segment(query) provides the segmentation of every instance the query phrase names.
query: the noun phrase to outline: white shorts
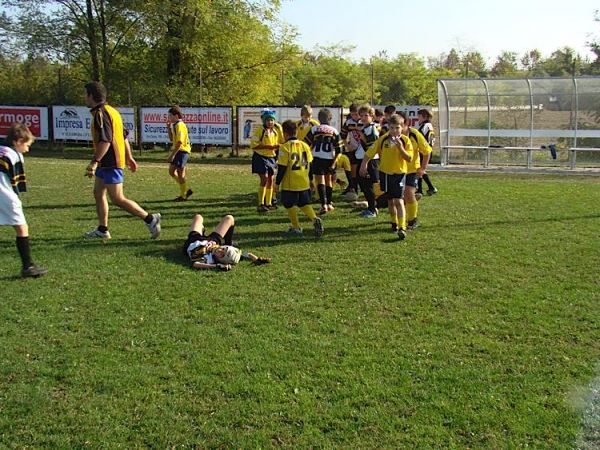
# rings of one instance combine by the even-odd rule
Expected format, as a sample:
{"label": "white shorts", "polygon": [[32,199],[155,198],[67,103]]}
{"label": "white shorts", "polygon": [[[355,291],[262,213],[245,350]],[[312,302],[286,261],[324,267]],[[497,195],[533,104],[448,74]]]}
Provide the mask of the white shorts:
{"label": "white shorts", "polygon": [[0,184],[0,225],[25,225],[26,222],[21,202],[18,195],[10,188],[1,183]]}

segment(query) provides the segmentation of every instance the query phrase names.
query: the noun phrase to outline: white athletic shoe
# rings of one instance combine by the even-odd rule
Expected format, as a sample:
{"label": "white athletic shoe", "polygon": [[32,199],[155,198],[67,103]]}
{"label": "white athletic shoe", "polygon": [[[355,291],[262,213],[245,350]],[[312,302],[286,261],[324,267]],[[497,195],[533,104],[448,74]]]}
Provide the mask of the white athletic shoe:
{"label": "white athletic shoe", "polygon": [[149,229],[151,236],[152,239],[155,239],[159,237],[161,233],[161,214],[159,213],[156,213],[152,214],[152,219],[151,223],[146,223],[147,228]]}
{"label": "white athletic shoe", "polygon": [[97,228],[95,229],[90,231],[83,234],[83,237],[87,239],[101,238],[104,239],[111,239],[111,236],[109,231],[103,232],[99,230]]}

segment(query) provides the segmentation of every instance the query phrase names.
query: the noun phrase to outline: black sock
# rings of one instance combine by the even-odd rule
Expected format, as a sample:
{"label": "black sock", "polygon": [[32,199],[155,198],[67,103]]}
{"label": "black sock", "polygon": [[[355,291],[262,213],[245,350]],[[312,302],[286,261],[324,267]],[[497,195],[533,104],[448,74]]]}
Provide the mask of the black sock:
{"label": "black sock", "polygon": [[417,192],[422,194],[422,183],[423,181],[421,177],[420,179],[419,177],[418,182]]}
{"label": "black sock", "polygon": [[349,171],[345,171],[346,176],[348,184],[348,187],[352,188],[352,173]]}
{"label": "black sock", "polygon": [[323,206],[328,203],[327,202],[326,186],[323,184],[318,184],[317,187],[318,194],[321,202],[322,207]]}
{"label": "black sock", "polygon": [[108,227],[106,226],[99,225],[97,228],[99,232],[106,233],[108,231]]}
{"label": "black sock", "polygon": [[34,264],[31,258],[30,246],[29,242],[28,237],[22,237],[16,236],[16,245],[22,261],[22,265],[25,270]]}
{"label": "black sock", "polygon": [[232,245],[232,241],[235,225],[232,225],[227,231],[225,234],[224,239],[224,244],[227,245]]}
{"label": "black sock", "polygon": [[150,224],[152,222],[153,218],[151,214],[149,214],[143,219],[145,223]]}
{"label": "black sock", "polygon": [[329,186],[326,186],[326,195],[328,202],[326,203],[331,203],[332,201],[333,187]]}
{"label": "black sock", "polygon": [[434,187],[430,179],[428,174],[425,173],[423,176],[423,180],[425,181],[427,185],[429,190],[433,190],[434,188]]}

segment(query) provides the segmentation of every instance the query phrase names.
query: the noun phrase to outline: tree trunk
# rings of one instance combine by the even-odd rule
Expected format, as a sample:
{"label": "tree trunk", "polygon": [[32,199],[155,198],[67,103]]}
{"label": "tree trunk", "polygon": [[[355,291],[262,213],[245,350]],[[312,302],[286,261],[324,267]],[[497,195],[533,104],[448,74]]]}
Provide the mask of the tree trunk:
{"label": "tree trunk", "polygon": [[86,0],[86,14],[87,28],[88,38],[90,50],[90,54],[92,66],[92,79],[95,81],[101,81],[100,72],[100,68],[98,56],[98,44],[93,12],[92,0]]}

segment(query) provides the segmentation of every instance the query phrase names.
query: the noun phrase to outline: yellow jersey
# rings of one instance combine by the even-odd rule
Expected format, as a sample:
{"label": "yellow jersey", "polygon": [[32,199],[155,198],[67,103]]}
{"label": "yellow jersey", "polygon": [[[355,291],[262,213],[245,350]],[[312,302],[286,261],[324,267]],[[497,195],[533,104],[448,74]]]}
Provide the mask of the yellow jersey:
{"label": "yellow jersey", "polygon": [[310,148],[305,142],[292,138],[280,146],[277,164],[287,167],[280,184],[281,190],[290,191],[304,191],[310,188],[309,173],[310,164],[313,159]]}
{"label": "yellow jersey", "polygon": [[[366,153],[369,158],[372,159],[378,154],[380,158],[379,171],[389,175],[399,174],[403,174],[407,173],[407,162],[401,155],[396,145],[391,142],[389,133],[387,133],[380,137],[379,137]],[[400,135],[406,152],[411,156],[411,160],[414,158],[412,145],[409,138],[404,135]]]}
{"label": "yellow jersey", "polygon": [[187,125],[181,120],[179,120],[170,126],[169,131],[170,137],[172,141],[172,149],[179,141],[181,144],[178,151],[185,151],[183,152],[191,153],[191,143],[189,139]]}
{"label": "yellow jersey", "polygon": [[273,129],[269,129],[262,127],[255,128],[251,141],[251,148],[260,155],[266,157],[276,157],[276,150],[264,149],[256,149],[255,147],[262,145],[279,145],[284,143],[282,127],[279,123],[275,123]]}
{"label": "yellow jersey", "polygon": [[414,154],[411,162],[408,162],[407,173],[416,173],[417,169],[421,167],[419,154],[426,155],[430,154],[432,151],[432,149],[423,135],[415,128],[409,126],[409,137],[413,148]]}
{"label": "yellow jersey", "polygon": [[118,168],[123,169],[125,166],[125,137],[123,123],[120,113],[114,108],[107,104],[103,103],[91,109],[91,113],[93,118],[91,125],[91,131],[94,150],[96,149],[99,142],[107,142],[110,144],[107,152],[99,163],[99,167],[106,168]]}
{"label": "yellow jersey", "polygon": [[351,170],[351,164],[349,159],[347,155],[342,153],[337,155],[336,160],[336,168],[341,168],[346,172],[350,172]]}
{"label": "yellow jersey", "polygon": [[317,126],[321,124],[315,119],[311,118],[306,124],[301,120],[297,121],[296,124],[297,126],[297,130],[296,135],[298,139],[302,141],[306,136],[313,126]]}

